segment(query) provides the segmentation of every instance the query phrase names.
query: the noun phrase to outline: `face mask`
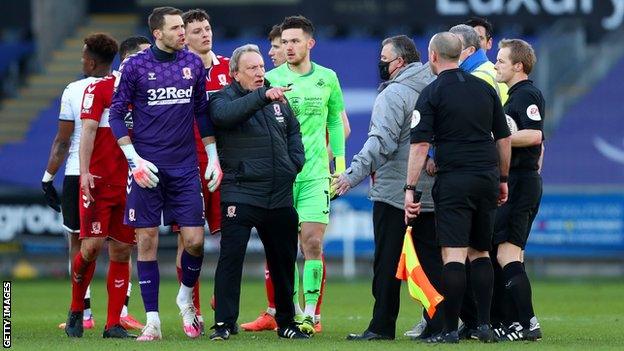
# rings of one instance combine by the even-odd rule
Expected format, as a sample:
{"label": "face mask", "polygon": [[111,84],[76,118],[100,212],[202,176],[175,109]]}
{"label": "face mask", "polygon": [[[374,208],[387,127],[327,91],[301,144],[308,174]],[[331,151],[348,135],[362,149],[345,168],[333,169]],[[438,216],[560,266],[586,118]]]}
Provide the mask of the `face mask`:
{"label": "face mask", "polygon": [[378,64],[379,73],[380,77],[383,81],[386,81],[390,79],[391,72],[389,72],[389,67],[390,63],[398,59],[398,57],[388,62],[380,61]]}

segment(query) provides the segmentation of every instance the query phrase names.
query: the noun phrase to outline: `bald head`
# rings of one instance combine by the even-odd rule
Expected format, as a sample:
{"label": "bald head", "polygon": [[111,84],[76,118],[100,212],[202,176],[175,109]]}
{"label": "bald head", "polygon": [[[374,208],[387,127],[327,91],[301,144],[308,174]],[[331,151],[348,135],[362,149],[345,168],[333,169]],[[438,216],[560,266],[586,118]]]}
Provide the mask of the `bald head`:
{"label": "bald head", "polygon": [[441,61],[453,62],[457,62],[461,53],[462,49],[462,43],[460,39],[455,34],[448,32],[441,32],[434,35],[431,40],[429,46],[430,51],[435,52]]}

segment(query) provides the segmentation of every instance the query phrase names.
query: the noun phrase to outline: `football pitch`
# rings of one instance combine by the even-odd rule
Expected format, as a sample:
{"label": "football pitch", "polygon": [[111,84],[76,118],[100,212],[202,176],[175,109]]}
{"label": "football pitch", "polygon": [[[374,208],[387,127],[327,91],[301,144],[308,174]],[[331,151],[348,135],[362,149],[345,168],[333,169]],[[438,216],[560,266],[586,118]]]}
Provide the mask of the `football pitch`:
{"label": "football pitch", "polygon": [[[397,324],[397,337],[396,341],[352,342],[344,340],[347,333],[363,331],[367,327],[372,309],[372,300],[369,281],[361,280],[353,282],[329,281],[322,311],[323,332],[308,340],[280,340],[274,332],[251,333],[242,331],[227,341],[213,342],[207,336],[192,340],[183,335],[177,308],[174,301],[178,283],[170,279],[161,282],[160,307],[163,336],[163,341],[144,344],[131,340],[102,340],[102,328],[105,321],[106,297],[104,280],[96,280],[92,286],[92,304],[97,328],[85,331],[83,339],[70,339],[56,326],[65,320],[70,297],[69,281],[60,280],[39,280],[35,281],[14,281],[12,288],[12,348],[18,350],[189,350],[209,349],[215,350],[403,350],[431,348],[473,350],[530,350],[534,348],[553,350],[624,350],[624,283],[620,281],[538,281],[533,284],[535,306],[545,338],[537,343],[524,342],[484,344],[474,341],[463,341],[458,345],[428,345],[410,340],[401,334],[420,319],[420,306],[408,297],[407,289],[403,288],[401,310]],[[266,306],[263,281],[249,280],[243,283],[239,323],[254,319]],[[202,281],[202,295],[203,311],[207,326],[212,325],[212,312],[208,304],[212,290],[211,280]],[[140,320],[145,321],[138,284],[134,284],[129,311]]]}

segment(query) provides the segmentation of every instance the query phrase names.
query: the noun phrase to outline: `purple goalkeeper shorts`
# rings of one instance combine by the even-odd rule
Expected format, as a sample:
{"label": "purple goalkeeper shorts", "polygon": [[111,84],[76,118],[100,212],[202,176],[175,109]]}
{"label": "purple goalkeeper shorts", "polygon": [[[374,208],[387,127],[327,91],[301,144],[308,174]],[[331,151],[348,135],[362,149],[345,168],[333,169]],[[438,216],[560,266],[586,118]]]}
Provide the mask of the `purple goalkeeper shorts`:
{"label": "purple goalkeeper shorts", "polygon": [[170,169],[159,169],[158,173],[159,183],[155,188],[141,188],[130,175],[128,180],[126,209],[124,217],[124,224],[137,228],[145,228],[156,227],[162,224],[169,225],[174,222],[183,227],[203,227],[205,222],[203,197],[198,166]]}

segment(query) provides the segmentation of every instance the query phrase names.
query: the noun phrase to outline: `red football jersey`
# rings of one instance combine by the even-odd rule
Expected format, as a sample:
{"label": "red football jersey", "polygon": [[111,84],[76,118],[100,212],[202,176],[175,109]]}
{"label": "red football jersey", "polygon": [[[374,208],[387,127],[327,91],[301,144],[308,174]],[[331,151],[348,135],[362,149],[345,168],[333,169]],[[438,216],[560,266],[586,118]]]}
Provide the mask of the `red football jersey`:
{"label": "red football jersey", "polygon": [[[211,50],[210,54],[212,57],[212,67],[207,71],[206,84],[206,91],[209,93],[215,92],[226,86],[231,82],[231,78],[229,74],[229,58],[218,55],[215,55]],[[198,159],[199,163],[207,163],[208,160],[206,152],[198,130],[196,122],[194,128],[197,149]]]}
{"label": "red football jersey", "polygon": [[113,74],[98,80],[88,86],[85,90],[82,103],[80,119],[91,119],[99,122],[90,163],[89,168],[91,174],[100,177],[100,181],[104,182],[105,184],[125,186],[128,173],[128,163],[111,130],[109,123],[109,109],[111,105],[113,92],[115,83],[118,78]]}

